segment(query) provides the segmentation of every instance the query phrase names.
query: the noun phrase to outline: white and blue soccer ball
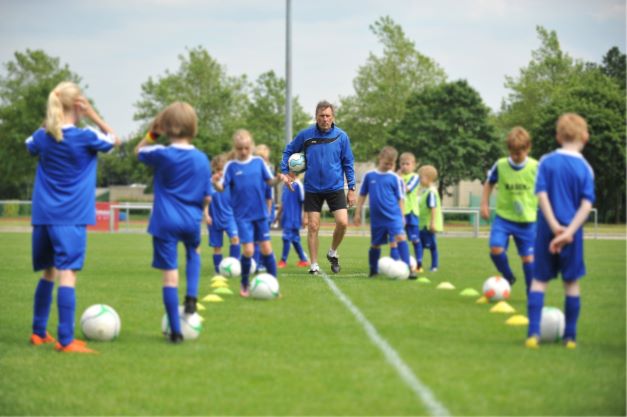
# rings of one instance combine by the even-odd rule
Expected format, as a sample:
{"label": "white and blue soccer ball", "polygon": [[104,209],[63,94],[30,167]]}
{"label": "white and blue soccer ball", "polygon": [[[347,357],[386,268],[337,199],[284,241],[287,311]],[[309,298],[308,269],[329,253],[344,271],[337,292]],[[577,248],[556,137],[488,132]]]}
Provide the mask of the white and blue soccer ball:
{"label": "white and blue soccer ball", "polygon": [[288,159],[288,167],[289,171],[296,173],[300,173],[306,170],[306,162],[304,153],[293,153]]}
{"label": "white and blue soccer ball", "polygon": [[224,276],[228,278],[235,278],[241,276],[241,265],[239,260],[233,257],[224,257],[218,267],[220,275]]}
{"label": "white and blue soccer ball", "polygon": [[106,341],[111,341],[118,337],[121,329],[121,321],[119,316],[115,310],[110,306],[105,304],[96,304],[87,308],[82,315],[80,321],[81,330],[84,336],[89,340]]}
{"label": "white and blue soccer ball", "polygon": [[[184,306],[179,306],[179,315],[181,331],[184,340],[193,340],[199,337],[202,328],[202,318],[198,313],[188,314],[184,314]],[[162,319],[162,333],[169,338],[171,330],[167,313],[165,313]]]}
{"label": "white and blue soccer ball", "polygon": [[560,308],[546,306],[542,308],[540,327],[540,340],[543,342],[557,342],[563,338],[565,327],[565,318]]}
{"label": "white and blue soccer ball", "polygon": [[262,273],[255,276],[252,280],[250,287],[250,296],[255,299],[265,300],[276,299],[279,295],[279,285],[278,281],[275,277],[270,274],[266,273]]}

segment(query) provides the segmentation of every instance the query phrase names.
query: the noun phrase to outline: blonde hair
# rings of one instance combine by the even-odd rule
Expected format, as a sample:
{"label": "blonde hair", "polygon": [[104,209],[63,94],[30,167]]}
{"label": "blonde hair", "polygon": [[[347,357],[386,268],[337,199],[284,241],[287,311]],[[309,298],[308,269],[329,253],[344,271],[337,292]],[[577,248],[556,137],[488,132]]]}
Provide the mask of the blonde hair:
{"label": "blonde hair", "polygon": [[264,160],[268,161],[269,159],[270,154],[270,150],[268,146],[264,144],[260,144],[255,146],[255,155],[262,157]]}
{"label": "blonde hair", "polygon": [[419,175],[428,179],[432,182],[436,181],[438,177],[438,172],[436,168],[434,166],[430,165],[425,165],[419,168]]}
{"label": "blonde hair", "polygon": [[378,155],[378,160],[384,160],[396,162],[398,156],[398,152],[394,147],[390,146],[386,146],[381,149],[381,150]]}
{"label": "blonde hair", "polygon": [[526,150],[530,149],[531,145],[531,138],[528,132],[522,127],[516,126],[510,130],[507,136],[506,141],[508,149],[513,152],[515,151]]}
{"label": "blonde hair", "polygon": [[47,112],[45,122],[46,131],[51,135],[59,142],[63,139],[61,127],[64,121],[65,112],[71,112],[75,105],[76,100],[81,94],[80,87],[74,83],[69,81],[65,81],[58,84],[50,93],[48,97],[47,108]]}
{"label": "blonde hair", "polygon": [[415,164],[416,164],[416,160],[415,155],[411,152],[404,152],[400,155],[399,159],[401,162],[406,161],[412,162]]}
{"label": "blonde hair", "polygon": [[254,142],[253,138],[251,134],[248,130],[244,129],[239,129],[234,132],[232,139],[233,140],[233,144],[238,143],[245,142],[243,141],[249,140],[252,147],[254,147]]}
{"label": "blonde hair", "polygon": [[171,104],[162,110],[156,118],[154,123],[162,133],[171,138],[187,138],[191,139],[195,137],[197,133],[197,116],[193,107],[189,103],[177,101]]}
{"label": "blonde hair", "polygon": [[559,117],[556,127],[557,138],[560,143],[564,142],[568,143],[577,141],[586,142],[589,136],[587,123],[585,119],[576,113],[565,113]]}

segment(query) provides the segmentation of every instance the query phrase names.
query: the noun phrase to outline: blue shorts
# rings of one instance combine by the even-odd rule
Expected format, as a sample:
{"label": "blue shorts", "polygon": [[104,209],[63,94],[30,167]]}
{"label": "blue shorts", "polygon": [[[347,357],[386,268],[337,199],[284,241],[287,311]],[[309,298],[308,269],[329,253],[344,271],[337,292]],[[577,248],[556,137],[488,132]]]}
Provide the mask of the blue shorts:
{"label": "blue shorts", "polygon": [[549,245],[554,236],[548,225],[538,226],[535,244],[534,279],[545,282],[556,278],[560,272],[564,281],[574,281],[586,275],[586,270],[583,255],[583,230],[581,227],[573,237],[573,241],[571,244],[564,246],[559,254],[553,254],[549,252]]}
{"label": "blue shorts", "polygon": [[[170,270],[178,268],[178,256],[177,249],[179,240],[169,239],[162,239],[153,235],[153,258],[152,267],[163,270]],[[190,236],[190,238],[183,241],[186,251],[195,250],[200,246],[200,235],[196,236]]]}
{"label": "blue shorts", "polygon": [[509,243],[509,237],[513,236],[515,243],[517,247],[519,256],[523,257],[526,256],[534,255],[534,249],[536,234],[536,223],[519,223],[506,220],[497,215],[494,219],[491,229],[489,243],[490,247],[501,247],[507,250]]}
{"label": "blue shorts", "polygon": [[209,240],[209,247],[223,247],[223,235],[225,231],[230,239],[238,236],[238,231],[236,222],[231,218],[226,226],[219,227],[214,225],[208,226]]}
{"label": "blue shorts", "polygon": [[436,233],[433,233],[425,228],[421,230],[420,231],[420,240],[423,247],[423,248],[436,249],[437,247]]}
{"label": "blue shorts", "polygon": [[300,243],[301,240],[300,235],[300,229],[298,228],[284,228],[282,234],[282,239],[287,241]]}
{"label": "blue shorts", "polygon": [[420,232],[419,225],[406,225],[405,228],[406,233],[409,241],[414,242],[416,242],[420,240]]}
{"label": "blue shorts", "polygon": [[270,226],[267,219],[259,219],[261,220],[249,221],[236,221],[241,244],[249,243],[266,241],[270,240]]}
{"label": "blue shorts", "polygon": [[32,236],[32,259],[34,272],[52,267],[54,267],[59,270],[81,270],[83,266],[86,252],[86,226],[82,225],[78,226],[74,225],[34,225]]}
{"label": "blue shorts", "polygon": [[395,237],[399,235],[405,236],[405,232],[404,228],[402,224],[393,224],[395,225],[371,226],[371,244],[374,246],[378,246],[382,245],[395,241]]}

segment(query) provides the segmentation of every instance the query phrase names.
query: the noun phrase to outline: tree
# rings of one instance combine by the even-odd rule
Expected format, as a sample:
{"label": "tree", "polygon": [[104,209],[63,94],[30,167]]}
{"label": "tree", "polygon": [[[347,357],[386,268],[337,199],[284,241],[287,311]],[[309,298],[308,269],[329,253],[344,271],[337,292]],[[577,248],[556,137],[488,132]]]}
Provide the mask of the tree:
{"label": "tree", "polygon": [[414,93],[407,102],[405,115],[393,131],[393,139],[389,142],[401,152],[410,151],[415,154],[421,165],[431,164],[437,168],[439,173],[439,191],[442,196],[447,187],[457,184],[461,180],[483,179],[487,170],[499,155],[501,150],[494,128],[489,122],[489,109],[483,102],[478,92],[471,87],[464,79],[425,89],[419,93]]}
{"label": "tree", "polygon": [[378,19],[370,28],[383,46],[383,55],[379,57],[371,53],[365,65],[361,66],[353,83],[356,95],[341,98],[337,119],[343,128],[349,133],[356,158],[367,159],[375,155],[382,146],[387,143],[391,136],[391,130],[405,115],[407,98],[426,88],[435,86],[447,80],[444,71],[431,59],[417,51],[414,42],[407,38],[400,25],[396,24],[391,18],[386,16]]}
{"label": "tree", "polygon": [[137,111],[134,118],[147,124],[164,108],[175,100],[186,101],[194,107],[197,113],[199,122],[197,138],[194,143],[196,147],[212,156],[225,151],[231,148],[231,136],[236,129],[246,126],[244,116],[248,104],[246,76],[237,77],[227,76],[225,69],[201,46],[188,50],[186,55],[179,55],[180,65],[176,73],[166,71],[165,75],[155,80],[151,78],[141,86],[142,98],[136,105]]}
{"label": "tree", "polygon": [[37,160],[29,155],[23,142],[43,123],[46,113],[47,99],[50,92],[59,82],[68,80],[80,84],[81,78],[71,71],[67,65],[61,65],[59,59],[48,55],[43,51],[28,49],[24,52],[14,52],[14,60],[4,64],[7,75],[0,77],[0,144],[0,179],[0,198],[5,199],[10,198],[29,199],[34,178]]}
{"label": "tree", "polygon": [[[251,94],[245,114],[246,126],[253,134],[255,142],[259,144],[263,143],[269,146],[271,150],[271,158],[276,164],[280,161],[285,144],[284,134],[285,126],[285,93],[286,83],[284,79],[277,77],[273,70],[260,75],[252,89]],[[311,117],[304,110],[296,97],[292,101],[292,123],[293,131],[297,132],[307,126]]]}

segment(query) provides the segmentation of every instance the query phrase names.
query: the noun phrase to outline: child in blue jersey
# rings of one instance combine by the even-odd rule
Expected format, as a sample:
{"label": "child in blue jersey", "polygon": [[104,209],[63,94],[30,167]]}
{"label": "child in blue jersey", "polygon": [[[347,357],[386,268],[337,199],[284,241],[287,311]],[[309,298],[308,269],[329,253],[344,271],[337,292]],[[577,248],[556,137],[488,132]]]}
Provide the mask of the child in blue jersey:
{"label": "child in blue jersey", "polygon": [[587,219],[595,199],[594,172],[581,153],[589,138],[586,120],[574,113],[566,113],[559,117],[556,128],[556,138],[561,148],[545,155],[540,159],[535,188],[539,204],[535,250],[534,276],[529,294],[527,303],[529,322],[527,348],[535,348],[539,347],[540,324],[545,292],[549,281],[561,273],[565,291],[565,327],[563,340],[566,347],[570,349],[576,348],[576,328],[581,306],[579,281],[586,273],[583,250],[583,224]]}
{"label": "child in blue jersey", "polygon": [[[402,260],[410,269],[410,257],[404,227],[404,188],[402,180],[394,171],[398,154],[397,150],[390,146],[386,146],[379,152],[377,169],[366,173],[361,186],[353,221],[356,226],[361,225],[361,212],[367,196],[369,195],[371,239],[371,246],[369,250],[369,256],[370,278],[378,274],[378,262],[381,251],[381,246],[389,241],[391,247],[398,247],[398,251]],[[411,271],[410,278],[416,279],[416,271]]]}
{"label": "child in blue jersey", "polygon": [[241,129],[236,131],[233,137],[233,144],[236,159],[230,161],[225,165],[223,176],[215,175],[214,179],[217,191],[229,190],[231,197],[231,201],[242,247],[241,264],[241,283],[240,296],[249,297],[249,277],[252,257],[254,253],[254,242],[259,242],[261,254],[261,263],[265,265],[268,273],[276,277],[277,269],[270,238],[270,227],[268,221],[268,214],[265,197],[266,185],[272,182],[274,178],[270,170],[262,158],[252,155],[254,144],[252,136],[247,130]]}
{"label": "child in blue jersey", "polygon": [[509,237],[513,236],[515,242],[522,261],[527,294],[533,275],[533,254],[536,231],[537,201],[534,190],[535,180],[537,172],[537,161],[527,156],[531,149],[531,137],[523,127],[514,127],[507,136],[507,146],[510,154],[510,158],[501,158],[493,166],[488,174],[488,178],[484,185],[480,209],[482,217],[486,220],[490,218],[489,198],[492,191],[498,183],[498,191],[496,203],[496,215],[490,231],[490,256],[497,269],[510,284],[514,283],[516,279],[508,263],[507,252]]}
{"label": "child in blue jersey", "polygon": [[[240,259],[240,245],[237,227],[233,214],[230,199],[230,193],[227,191],[222,193],[218,192],[213,193],[206,217],[209,237],[209,245],[214,249],[213,258],[215,272],[219,274],[219,265],[223,258],[222,251],[224,233],[226,232],[230,240],[229,257]],[[228,159],[224,153],[213,158],[211,162],[212,172],[221,174]]]}
{"label": "child in blue jersey", "polygon": [[293,246],[299,256],[298,267],[306,267],[310,265],[307,256],[304,252],[301,244],[300,233],[301,226],[306,223],[303,218],[304,188],[301,181],[297,180],[292,183],[293,193],[286,184],[284,185],[281,198],[281,205],[278,210],[277,215],[282,228],[283,249],[281,259],[277,268],[284,268],[288,265],[286,263],[290,250],[290,242]]}
{"label": "child in blue jersey", "polygon": [[404,152],[399,156],[400,174],[405,186],[405,203],[404,207],[405,223],[405,228],[408,240],[412,243],[417,263],[416,272],[423,272],[422,265],[422,258],[423,252],[420,237],[420,231],[418,197],[418,192],[420,184],[419,175],[415,172],[416,168],[416,159],[414,154],[410,152]]}
{"label": "child in blue jersey", "polygon": [[437,271],[439,266],[439,255],[436,237],[436,233],[443,231],[443,220],[441,208],[441,201],[439,193],[435,185],[438,175],[437,169],[431,165],[426,165],[419,168],[419,173],[421,188],[419,191],[419,202],[420,222],[421,226],[420,235],[421,242],[423,249],[428,248],[431,253],[431,272]]}
{"label": "child in blue jersey", "polygon": [[[154,203],[148,229],[153,241],[153,267],[163,271],[163,285],[162,296],[171,331],[169,340],[173,343],[179,343],[183,341],[180,325],[178,293],[178,284],[179,280],[177,248],[179,241],[184,244],[186,252],[186,275],[187,285],[184,306],[184,314],[192,314],[196,312],[197,299],[201,266],[200,250],[201,236],[201,224],[213,191],[211,184],[211,170],[207,156],[190,144],[197,133],[197,115],[191,105],[183,102],[174,102],[157,115],[148,134],[137,146],[135,151],[139,161],[153,168],[154,176]],[[161,135],[167,136],[170,142],[170,146],[155,145],[154,140]]]}
{"label": "child in blue jersey", "polygon": [[[49,94],[45,127],[37,130],[25,143],[31,155],[39,157],[32,198],[32,249],[33,267],[35,271],[44,271],[37,285],[34,297],[34,314],[30,342],[34,345],[54,343],[55,339],[47,332],[47,324],[50,312],[55,278],[59,277],[59,287],[57,292],[58,322],[58,340],[54,348],[61,352],[94,353],[83,341],[74,339],[74,321],[76,305],[76,287],[77,272],[83,268],[86,248],[86,226],[96,224],[95,196],[98,152],[106,152],[120,143],[113,131],[100,117],[86,98],[82,96],[80,88],[72,82],[62,82]],[[101,131],[90,128],[83,129],[75,126],[84,117],[90,119]]]}

